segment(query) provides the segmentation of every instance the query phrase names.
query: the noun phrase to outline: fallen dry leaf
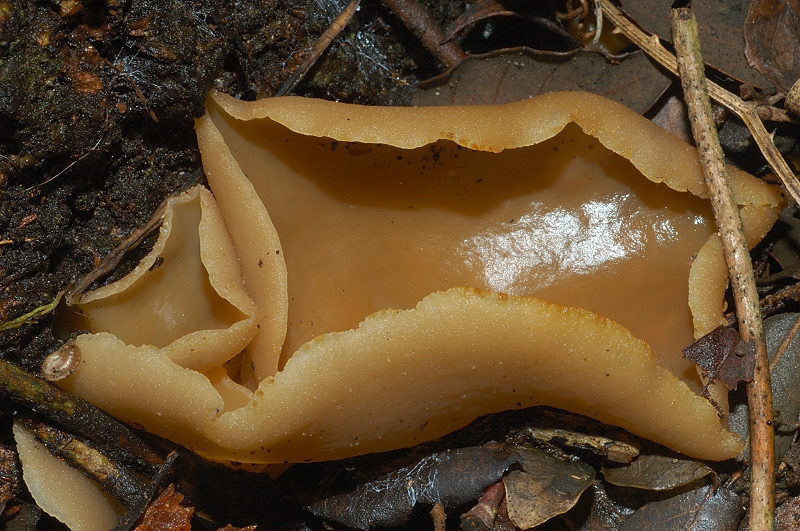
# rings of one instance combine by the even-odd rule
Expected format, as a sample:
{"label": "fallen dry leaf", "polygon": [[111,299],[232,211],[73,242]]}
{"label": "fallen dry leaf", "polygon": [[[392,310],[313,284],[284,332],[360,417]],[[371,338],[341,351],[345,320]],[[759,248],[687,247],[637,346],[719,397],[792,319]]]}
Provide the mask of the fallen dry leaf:
{"label": "fallen dry leaf", "polygon": [[582,49],[562,53],[540,52],[524,48],[468,57],[450,73],[436,79],[434,83],[415,92],[411,103],[418,106],[431,105],[492,104],[512,102],[548,92],[567,90],[582,90],[604,96],[619,102],[641,114],[648,110],[670,84],[671,80],[654,67],[642,52],[631,53],[614,62],[609,61],[603,54]]}
{"label": "fallen dry leaf", "polygon": [[618,486],[629,487],[658,491],[668,490],[690,484],[708,475],[713,474],[713,470],[701,462],[661,455],[642,455],[628,465],[604,468],[602,470],[605,479],[610,483]]}
{"label": "fallen dry leaf", "polygon": [[[764,321],[764,327],[768,353],[771,360],[770,377],[773,399],[773,408],[776,413],[775,454],[779,460],[787,451],[794,437],[795,426],[800,416],[800,395],[796,392],[800,387],[800,337],[794,329],[800,316],[798,313],[787,313],[773,316]],[[742,392],[732,396],[729,424],[732,430],[744,435],[748,429],[748,408]],[[741,457],[746,459],[749,455],[749,448],[746,447]],[[783,345],[789,335],[789,342]],[[776,361],[779,351],[781,357]]]}
{"label": "fallen dry leaf", "polygon": [[781,92],[787,92],[800,77],[800,2],[796,0],[753,0],[744,25],[745,53],[749,63],[774,83]]}
{"label": "fallen dry leaf", "polygon": [[[527,457],[520,446],[492,443],[479,447],[471,447],[430,454],[381,475],[375,475],[374,468],[333,463],[330,476],[332,480],[321,485],[315,484],[312,492],[305,495],[308,499],[304,504],[310,512],[321,518],[365,530],[373,526],[393,526],[405,523],[416,503],[434,504],[441,503],[447,507],[457,506],[478,499],[486,487],[497,482],[511,465],[523,462]],[[371,475],[365,478],[361,475],[365,472]]]}
{"label": "fallen dry leaf", "polygon": [[556,516],[565,513],[575,505],[583,492],[591,485],[595,477],[595,470],[581,461],[563,461],[550,456],[537,449],[526,449],[522,454],[526,457],[520,464],[523,469],[510,472],[503,480],[506,490],[507,507],[510,519],[519,529],[529,529],[539,525]]}
{"label": "fallen dry leaf", "polygon": [[748,351],[747,344],[741,341],[738,331],[727,327],[719,327],[696,341],[684,349],[684,357],[698,364],[703,370],[704,376],[711,380],[719,380],[730,390],[735,389],[740,381],[748,382],[753,380],[754,358]]}
{"label": "fallen dry leaf", "polygon": [[660,531],[666,529],[678,529],[696,531],[733,531],[737,529],[741,513],[741,502],[736,494],[727,489],[719,487],[715,490],[710,486],[705,486],[668,499],[649,503],[636,511],[619,527],[619,531]]}
{"label": "fallen dry leaf", "polygon": [[[697,19],[700,40],[705,63],[742,81],[768,90],[772,84],[769,80],[747,64],[744,52],[744,42],[742,38],[742,29],[745,19],[746,11],[740,2],[718,2],[696,2],[692,7]],[[648,31],[657,34],[661,39],[671,42],[670,18],[669,14],[671,3],[658,0],[627,0],[622,5],[622,10]]]}

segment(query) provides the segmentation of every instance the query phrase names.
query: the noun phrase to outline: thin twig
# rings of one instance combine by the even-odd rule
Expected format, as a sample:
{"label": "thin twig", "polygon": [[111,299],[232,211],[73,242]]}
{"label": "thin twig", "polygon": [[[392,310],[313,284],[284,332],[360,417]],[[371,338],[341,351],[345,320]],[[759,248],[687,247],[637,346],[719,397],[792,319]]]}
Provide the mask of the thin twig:
{"label": "thin twig", "polygon": [[115,462],[97,449],[77,438],[54,427],[24,417],[19,419],[24,426],[33,433],[37,439],[44,443],[52,454],[64,460],[72,466],[82,471],[85,475],[101,484],[104,490],[112,495],[126,507],[138,506],[147,494],[147,482],[122,465]]}
{"label": "thin twig", "polygon": [[[707,81],[708,93],[710,97],[737,115],[749,129],[766,160],[783,183],[795,202],[800,203],[800,183],[776,147],[771,136],[767,131],[759,116],[756,102],[747,102],[711,81]],[[678,74],[677,63],[674,55],[661,45],[658,36],[649,34],[637,26],[609,0],[599,0],[602,6],[604,14],[616,27],[623,34],[655,60],[674,74]]]}
{"label": "thin twig", "polygon": [[35,377],[22,369],[4,360],[0,360],[0,398],[6,402],[29,409],[47,419],[101,445],[119,449],[127,454],[126,460],[145,472],[160,464],[161,460],[141,439],[122,423],[92,405],[46,381]]}
{"label": "thin twig", "polygon": [[114,249],[92,270],[85,276],[67,293],[66,299],[67,305],[74,305],[80,303],[81,297],[93,283],[116,267],[128,251],[137,247],[148,236],[160,227],[168,204],[171,199],[199,182],[203,175],[202,168],[198,168],[189,177],[178,190],[164,199],[160,204],[150,219],[141,227],[136,228],[127,238]]}
{"label": "thin twig", "polygon": [[770,363],[770,371],[772,371],[776,368],[787,349],[800,331],[800,318],[797,318],[792,326],[792,327],[778,348]]}
{"label": "thin twig", "polygon": [[709,99],[700,47],[696,20],[690,8],[681,7],[671,9],[672,33],[677,56],[677,64],[691,125],[723,247],[736,306],[740,334],[745,343],[754,345],[754,366],[753,381],[747,384],[750,427],[751,478],[749,529],[754,530],[771,530],[774,518],[774,436],[772,422],[772,401],[768,359],[756,287],[747,243],[743,234],[742,222],[726,173],[723,152],[719,142]]}
{"label": "thin twig", "polygon": [[422,43],[448,70],[458,65],[466,55],[464,51],[454,43],[448,41],[446,35],[438,27],[427,9],[414,0],[384,0],[384,4],[399,18],[403,21],[406,27],[419,38]]}
{"label": "thin twig", "polygon": [[360,0],[352,0],[334,20],[315,44],[309,54],[287,80],[284,84],[274,95],[276,97],[285,95],[291,92],[302,80],[318,59],[350,21],[358,8]]}

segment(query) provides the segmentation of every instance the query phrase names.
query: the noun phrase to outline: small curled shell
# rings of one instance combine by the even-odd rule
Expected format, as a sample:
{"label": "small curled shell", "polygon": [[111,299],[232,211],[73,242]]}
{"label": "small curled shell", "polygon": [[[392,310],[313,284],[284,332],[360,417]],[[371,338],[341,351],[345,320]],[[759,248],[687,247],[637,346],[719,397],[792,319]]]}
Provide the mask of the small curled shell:
{"label": "small curled shell", "polygon": [[65,343],[57,350],[48,355],[43,362],[42,367],[42,372],[44,379],[52,382],[62,380],[74,372],[77,368],[81,360],[81,354],[80,349],[75,340],[70,340]]}

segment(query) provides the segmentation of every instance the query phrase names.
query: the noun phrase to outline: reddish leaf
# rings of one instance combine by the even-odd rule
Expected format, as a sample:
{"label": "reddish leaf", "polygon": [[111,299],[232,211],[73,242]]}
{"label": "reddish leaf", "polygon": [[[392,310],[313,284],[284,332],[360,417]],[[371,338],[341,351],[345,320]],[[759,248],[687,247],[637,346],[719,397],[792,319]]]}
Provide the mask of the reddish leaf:
{"label": "reddish leaf", "polygon": [[773,82],[780,91],[785,92],[800,78],[800,0],[753,0],[744,27],[745,53],[749,63]]}
{"label": "reddish leaf", "polygon": [[194,513],[194,508],[181,505],[184,496],[176,491],[171,483],[148,507],[134,531],[188,531],[192,530],[191,519]]}
{"label": "reddish leaf", "polygon": [[752,382],[754,367],[754,357],[750,351],[752,347],[742,341],[737,331],[727,327],[719,327],[683,350],[684,357],[694,362],[702,368],[706,377],[712,380],[718,380],[725,384],[729,390],[735,389],[740,381]]}

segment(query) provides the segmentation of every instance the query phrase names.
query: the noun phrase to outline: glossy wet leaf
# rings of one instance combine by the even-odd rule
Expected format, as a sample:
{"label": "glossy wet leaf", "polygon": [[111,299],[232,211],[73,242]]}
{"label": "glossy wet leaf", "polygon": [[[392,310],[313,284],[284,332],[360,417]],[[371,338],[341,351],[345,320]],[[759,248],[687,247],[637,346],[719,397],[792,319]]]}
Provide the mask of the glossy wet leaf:
{"label": "glossy wet leaf", "polygon": [[626,466],[609,467],[601,469],[607,482],[618,486],[629,487],[658,491],[668,490],[693,483],[699,479],[713,473],[712,469],[700,462],[691,460],[659,455],[642,455]]}
{"label": "glossy wet leaf", "polygon": [[636,511],[619,527],[619,531],[662,531],[666,529],[700,531],[733,531],[737,529],[741,514],[741,502],[736,494],[727,489],[719,487],[715,490],[709,485],[667,499],[648,503]]}
{"label": "glossy wet leaf", "polygon": [[431,505],[438,503],[451,507],[477,500],[487,486],[497,482],[512,465],[522,463],[527,458],[519,446],[490,443],[480,447],[471,447],[430,454],[387,472],[375,473],[375,467],[356,459],[327,465],[311,465],[318,470],[327,469],[327,479],[320,485],[314,485],[303,503],[310,512],[329,521],[334,521],[359,529],[367,529],[373,526],[393,526],[405,523],[417,502]]}
{"label": "glossy wet leaf", "polygon": [[735,389],[740,381],[752,382],[754,367],[754,357],[747,344],[742,341],[737,330],[726,327],[719,327],[696,341],[684,350],[684,357],[698,364],[703,370],[705,376],[712,380],[719,380],[730,390]]}
{"label": "glossy wet leaf", "polygon": [[581,90],[598,94],[619,102],[640,113],[645,112],[672,82],[650,63],[646,56],[640,52],[630,54],[613,63],[600,53],[583,50],[560,53],[537,52],[529,49],[517,49],[479,56],[470,56],[447,76],[439,78],[437,84],[415,92],[412,103],[416,105],[496,104],[516,101],[547,92]]}
{"label": "glossy wet leaf", "polygon": [[773,82],[780,91],[785,92],[800,78],[800,0],[753,0],[744,25],[745,52],[748,62]]}
{"label": "glossy wet leaf", "polygon": [[514,470],[502,479],[506,489],[506,498],[509,516],[513,523],[520,529],[529,529],[547,521],[553,517],[566,512],[574,506],[583,492],[591,485],[596,473],[593,468],[579,461],[563,461],[549,456],[538,450],[530,449],[523,452],[525,458],[521,464],[523,470]]}

